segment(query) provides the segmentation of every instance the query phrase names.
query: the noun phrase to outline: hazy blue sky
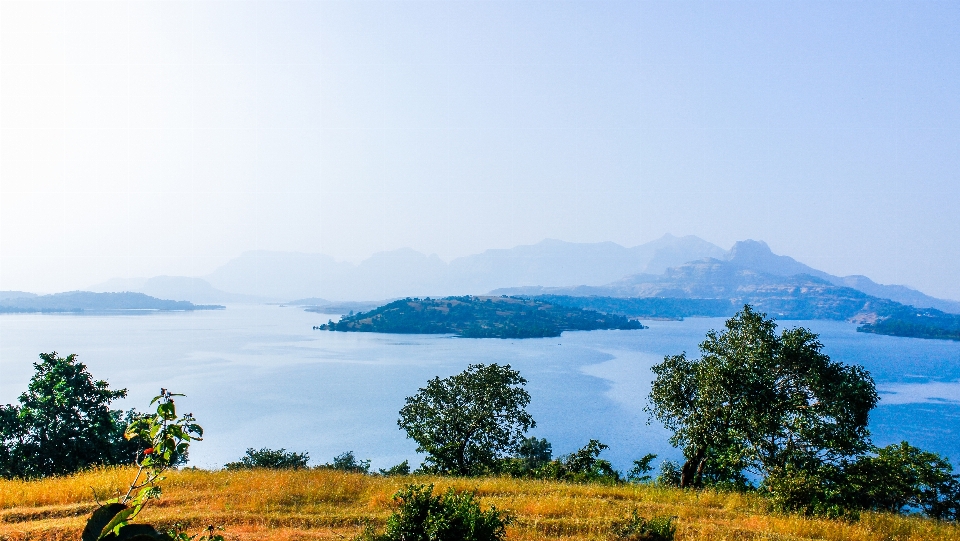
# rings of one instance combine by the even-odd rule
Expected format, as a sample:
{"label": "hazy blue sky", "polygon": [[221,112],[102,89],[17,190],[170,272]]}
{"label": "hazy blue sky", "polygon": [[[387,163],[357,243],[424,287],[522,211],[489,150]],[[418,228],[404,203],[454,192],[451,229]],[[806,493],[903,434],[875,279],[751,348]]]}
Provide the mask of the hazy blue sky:
{"label": "hazy blue sky", "polygon": [[551,238],[582,242],[610,240],[630,246],[670,233],[698,235],[727,249],[736,239],[764,239],[776,250],[834,274],[862,273],[884,283],[904,283],[938,296],[960,297],[960,2],[441,2],[14,2],[0,2],[0,289],[55,291],[82,287],[113,276],[202,275],[247,249],[323,252],[348,261],[404,246],[447,258]]}

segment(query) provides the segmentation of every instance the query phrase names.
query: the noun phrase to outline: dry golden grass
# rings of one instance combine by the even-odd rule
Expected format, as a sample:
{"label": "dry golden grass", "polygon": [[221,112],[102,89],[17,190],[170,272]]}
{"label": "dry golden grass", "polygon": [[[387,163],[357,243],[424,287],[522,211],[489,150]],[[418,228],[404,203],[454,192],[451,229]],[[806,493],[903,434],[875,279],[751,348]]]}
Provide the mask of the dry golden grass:
{"label": "dry golden grass", "polygon": [[[516,520],[507,531],[510,540],[556,539],[561,540],[606,540],[612,522],[627,517],[634,508],[643,516],[670,515],[677,517],[678,540],[790,540],[915,541],[960,540],[960,527],[921,518],[867,513],[856,523],[773,514],[763,499],[753,495],[684,491],[647,486],[604,486],[516,480],[504,478],[462,479],[419,477],[384,478],[326,470],[217,472],[186,470],[169,474],[162,499],[144,510],[139,520],[166,527],[178,522],[197,530],[209,524],[224,527],[227,540],[284,540],[351,539],[368,519],[382,525],[391,510],[392,494],[406,483],[434,483],[441,491],[449,486],[462,490],[476,490],[483,506],[492,505],[512,512]],[[67,477],[28,482],[0,480],[0,540],[77,540],[87,515],[96,507],[96,498],[109,498],[132,477],[131,469],[109,468]]]}

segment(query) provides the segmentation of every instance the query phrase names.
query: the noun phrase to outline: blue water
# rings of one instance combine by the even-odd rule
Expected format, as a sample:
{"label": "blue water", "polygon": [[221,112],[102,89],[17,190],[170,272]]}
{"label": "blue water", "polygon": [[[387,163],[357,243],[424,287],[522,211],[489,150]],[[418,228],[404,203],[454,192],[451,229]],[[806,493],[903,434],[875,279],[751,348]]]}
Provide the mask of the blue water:
{"label": "blue water", "polygon": [[[195,414],[208,436],[190,450],[193,465],[214,468],[241,456],[247,447],[267,447],[309,452],[314,463],[321,463],[346,450],[373,461],[374,468],[390,466],[406,459],[419,463],[414,444],[396,427],[397,414],[405,399],[432,377],[454,375],[472,363],[509,363],[524,375],[532,398],[530,410],[538,424],[531,434],[551,440],[556,453],[572,452],[593,437],[611,446],[603,455],[623,470],[648,451],[675,459],[680,455],[667,444],[668,433],[655,424],[650,425],[643,410],[652,377],[648,369],[666,355],[686,351],[694,356],[706,330],[722,328],[723,319],[691,318],[681,322],[648,321],[649,330],[569,332],[552,339],[507,340],[313,331],[311,327],[335,316],[305,312],[294,307],[236,305],[222,311],[133,315],[55,315],[9,314],[0,316],[0,403],[11,403],[25,389],[39,352],[77,353],[96,378],[107,379],[114,388],[127,387],[131,394],[115,407],[143,409],[161,386],[187,394],[177,405]],[[827,354],[844,362],[861,364],[872,372],[883,398],[870,419],[875,441],[880,445],[902,440],[960,459],[960,343],[857,334],[853,325],[836,321],[784,322],[785,326],[803,325],[819,333]]]}

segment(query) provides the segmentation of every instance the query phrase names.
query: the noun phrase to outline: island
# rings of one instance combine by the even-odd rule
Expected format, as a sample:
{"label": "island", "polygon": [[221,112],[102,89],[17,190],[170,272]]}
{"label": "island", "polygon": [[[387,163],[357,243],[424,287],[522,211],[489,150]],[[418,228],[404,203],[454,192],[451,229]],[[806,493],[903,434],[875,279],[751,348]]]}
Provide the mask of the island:
{"label": "island", "polygon": [[950,340],[960,341],[960,315],[947,313],[931,308],[919,309],[909,306],[904,306],[871,322],[867,322],[856,329],[859,332],[863,332],[903,337]]}
{"label": "island", "polygon": [[532,299],[502,296],[457,296],[437,299],[406,298],[389,303],[370,311],[342,317],[337,323],[332,321],[313,328],[330,331],[396,333],[405,334],[452,334],[467,338],[528,338],[555,337],[568,330],[631,330],[644,328],[641,323],[621,315],[612,315],[575,307],[563,306]]}
{"label": "island", "polygon": [[47,295],[33,295],[27,294],[7,297],[0,299],[0,313],[108,313],[127,312],[217,310],[224,309],[223,305],[198,305],[190,302],[159,299],[142,293],[127,292],[107,293],[99,293],[84,291],[74,291]]}

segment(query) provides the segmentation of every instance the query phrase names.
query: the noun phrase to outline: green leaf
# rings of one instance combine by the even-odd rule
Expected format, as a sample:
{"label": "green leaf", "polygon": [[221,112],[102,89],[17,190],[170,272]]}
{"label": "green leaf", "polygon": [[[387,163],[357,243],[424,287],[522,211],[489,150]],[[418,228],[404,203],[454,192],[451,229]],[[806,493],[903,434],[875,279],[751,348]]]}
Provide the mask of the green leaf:
{"label": "green leaf", "polygon": [[113,517],[102,530],[96,540],[102,539],[109,534],[119,535],[119,530],[131,520],[139,511],[143,504],[139,504],[131,508],[126,508],[120,511],[116,514]]}

